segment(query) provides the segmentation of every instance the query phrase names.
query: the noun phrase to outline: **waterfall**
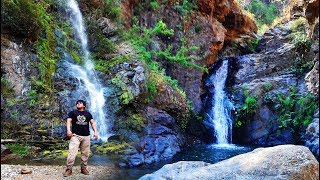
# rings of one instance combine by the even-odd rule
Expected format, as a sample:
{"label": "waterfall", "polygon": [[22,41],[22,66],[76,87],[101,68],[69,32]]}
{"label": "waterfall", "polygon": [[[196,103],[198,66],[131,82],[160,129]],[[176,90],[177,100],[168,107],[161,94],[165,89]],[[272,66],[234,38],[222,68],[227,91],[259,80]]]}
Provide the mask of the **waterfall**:
{"label": "waterfall", "polygon": [[[84,67],[78,65],[71,62],[67,62],[70,70],[70,74],[79,81],[79,85],[78,90],[80,92],[79,99],[84,97],[87,102],[87,108],[92,115],[97,127],[99,137],[103,141],[107,141],[108,137],[112,136],[108,121],[105,112],[106,112],[105,97],[104,93],[105,93],[107,89],[101,85],[95,73],[93,64],[91,60],[90,53],[88,49],[88,41],[82,16],[78,4],[75,0],[67,0],[66,4],[71,11],[71,17],[70,21],[75,31],[76,40],[80,41],[82,53],[82,57],[85,63]],[[93,133],[90,127],[91,134]]]}
{"label": "waterfall", "polygon": [[218,70],[213,74],[209,78],[205,84],[210,87],[210,92],[214,96],[209,100],[211,104],[211,107],[207,113],[207,119],[213,128],[214,130],[214,137],[216,137],[216,144],[227,144],[232,143],[232,120],[230,116],[231,109],[235,108],[228,98],[224,90],[227,77],[228,73],[228,60],[224,60]]}

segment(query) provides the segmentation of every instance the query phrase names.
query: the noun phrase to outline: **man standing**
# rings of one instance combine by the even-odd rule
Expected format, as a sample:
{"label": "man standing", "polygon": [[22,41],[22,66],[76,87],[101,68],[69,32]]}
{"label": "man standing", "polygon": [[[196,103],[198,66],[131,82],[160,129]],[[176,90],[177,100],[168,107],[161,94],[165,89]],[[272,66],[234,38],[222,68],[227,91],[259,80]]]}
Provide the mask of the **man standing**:
{"label": "man standing", "polygon": [[[98,140],[98,134],[95,123],[91,114],[91,113],[85,110],[86,102],[82,100],[77,100],[76,103],[77,110],[74,110],[68,113],[67,124],[67,137],[71,138],[69,144],[69,150],[67,160],[67,165],[66,163],[67,169],[63,175],[66,177],[72,175],[72,169],[79,147],[81,151],[81,173],[89,176],[89,172],[87,169],[87,164],[89,156],[90,148],[90,140],[89,121],[91,125],[94,132],[94,138]],[[70,127],[72,123],[72,131]]]}

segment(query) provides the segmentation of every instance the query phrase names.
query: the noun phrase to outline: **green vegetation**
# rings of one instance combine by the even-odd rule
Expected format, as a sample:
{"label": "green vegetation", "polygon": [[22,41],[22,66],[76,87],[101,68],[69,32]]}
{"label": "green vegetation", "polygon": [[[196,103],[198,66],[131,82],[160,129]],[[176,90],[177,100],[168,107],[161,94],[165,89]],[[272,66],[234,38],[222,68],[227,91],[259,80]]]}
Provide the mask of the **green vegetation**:
{"label": "green vegetation", "polygon": [[245,99],[243,105],[239,108],[237,108],[237,112],[235,124],[236,127],[239,127],[243,125],[252,118],[252,117],[256,111],[257,107],[257,97],[255,96],[249,96],[249,92],[248,92],[245,87],[243,93]]}
{"label": "green vegetation", "polygon": [[153,11],[154,11],[158,10],[159,6],[159,5],[157,1],[153,1],[149,3],[151,4],[150,5]]}
{"label": "green vegetation", "polygon": [[118,22],[120,21],[121,9],[120,4],[121,6],[121,1],[119,0],[104,0],[104,5],[97,10],[95,11],[101,11],[101,16],[99,15],[101,17],[107,17]]}
{"label": "green vegetation", "polygon": [[103,144],[99,146],[98,145],[94,145],[95,148],[96,146],[96,152],[102,154],[120,154],[124,153],[127,149],[131,147],[128,143],[124,142],[121,143],[117,142],[108,142]]}
{"label": "green vegetation", "polygon": [[304,28],[307,23],[307,21],[305,17],[300,17],[294,21],[290,26],[290,30],[295,31],[297,31],[301,29],[304,30]]}
{"label": "green vegetation", "polygon": [[[128,106],[127,107],[123,112],[124,116],[122,116],[121,120],[117,121],[115,125],[115,127],[117,127],[120,129],[124,129],[130,131],[132,130],[138,132],[142,132],[147,123],[147,119],[146,119],[138,112]],[[125,140],[125,139],[123,136],[120,141]]]}
{"label": "green vegetation", "polygon": [[264,85],[263,83],[263,87],[262,85],[264,92],[267,92],[271,90],[272,88],[272,84],[270,83],[265,83]]}
{"label": "green vegetation", "polygon": [[121,79],[121,77],[117,76],[113,78],[112,78],[111,82],[117,87],[121,89],[121,93],[122,93],[119,98],[122,104],[128,104],[134,97],[133,93],[130,90],[127,86]]}
{"label": "green vegetation", "polygon": [[92,48],[92,52],[93,56],[99,59],[100,58],[104,58],[105,55],[114,53],[116,50],[116,48],[115,43],[110,40],[103,32],[100,26],[99,25],[98,20],[99,16],[94,12],[89,15],[86,16],[86,23],[88,35],[90,42],[94,42],[94,44]]}
{"label": "green vegetation", "polygon": [[[272,4],[273,3],[268,4],[268,5],[263,2],[260,0],[253,0],[245,6],[245,10],[246,10],[254,14],[254,19],[259,29],[266,29],[266,26],[271,25],[275,19],[279,16],[279,13],[277,9],[276,5]],[[263,32],[260,33],[264,33],[264,30]]]}
{"label": "green vegetation", "polygon": [[198,9],[197,2],[196,0],[180,0],[182,1],[177,1],[177,6],[176,6],[179,11],[180,12],[181,12],[184,17],[188,17],[188,16],[193,10],[197,10]]}
{"label": "green vegetation", "polygon": [[125,123],[126,129],[130,129],[138,131],[142,131],[145,126],[146,120],[141,114],[131,112],[130,110],[128,114],[129,115],[126,119],[124,123]]}
{"label": "green vegetation", "polygon": [[295,57],[293,66],[291,68],[292,72],[297,76],[301,76],[302,75],[311,69],[313,65],[313,62],[307,59],[305,56],[310,50],[311,46],[311,41],[304,28],[304,27],[306,23],[306,19],[304,18],[300,18],[296,20],[295,20],[290,27],[292,31],[292,33],[288,36],[291,40],[295,47],[295,52],[296,56]]}
{"label": "green vegetation", "polygon": [[28,151],[30,147],[28,146],[17,144],[7,144],[6,146],[15,154],[21,157],[29,156],[28,155]]}
{"label": "green vegetation", "polygon": [[106,60],[101,58],[101,59],[97,57],[95,59],[95,63],[94,65],[96,70],[100,70],[99,71],[107,73],[111,67],[113,67],[118,64],[126,61],[131,60],[131,58],[129,56],[125,55],[123,56],[116,57],[109,59],[111,60]]}
{"label": "green vegetation", "polygon": [[167,26],[161,19],[156,25],[154,29],[151,30],[150,35],[156,34],[157,35],[172,36],[174,34],[174,30],[172,29],[167,29]]}
{"label": "green vegetation", "polygon": [[247,41],[247,45],[250,53],[254,53],[256,48],[257,47],[259,42],[259,38],[254,38],[256,39],[250,39]]}
{"label": "green vegetation", "polygon": [[[42,152],[42,155],[44,159],[66,159],[68,155],[68,150],[59,150],[53,149],[55,150],[46,150]],[[80,155],[81,157],[81,153],[79,150],[77,153],[78,158]],[[91,151],[90,154],[91,155],[92,155]]]}
{"label": "green vegetation", "polygon": [[55,69],[55,64],[58,58],[55,52],[55,47],[56,47],[53,30],[54,22],[53,24],[52,18],[47,11],[49,5],[46,1],[36,2],[32,0],[23,0],[17,1],[9,0],[5,0],[1,2],[2,11],[1,22],[4,28],[10,29],[12,33],[26,37],[31,41],[37,40],[35,44],[39,61],[37,65],[39,72],[39,80],[45,84],[45,88],[40,91],[47,92],[53,89],[52,79]]}
{"label": "green vegetation", "polygon": [[2,73],[1,78],[1,94],[5,97],[11,99],[15,97],[13,88],[11,83]]}
{"label": "green vegetation", "polygon": [[[159,21],[153,29],[149,29],[142,27],[137,26],[135,23],[131,31],[125,34],[125,38],[130,41],[135,49],[137,54],[137,58],[145,62],[148,66],[149,71],[147,79],[147,86],[148,92],[147,101],[151,100],[156,93],[163,87],[165,83],[172,84],[175,89],[180,93],[184,94],[182,90],[177,86],[177,82],[166,76],[164,70],[160,70],[159,63],[152,59],[162,59],[167,60],[172,62],[176,62],[182,65],[189,67],[202,69],[207,70],[206,68],[198,66],[190,61],[191,57],[186,54],[191,50],[184,46],[184,41],[182,38],[182,44],[181,48],[177,50],[177,54],[173,55],[172,47],[168,46],[165,51],[159,51],[157,52],[149,50],[149,45],[152,41],[151,36],[155,35],[162,36],[170,36],[174,33],[172,29],[168,29],[166,25],[163,21]],[[133,21],[136,22],[137,20],[134,16]],[[193,46],[192,50],[196,49]]]}
{"label": "green vegetation", "polygon": [[312,69],[313,63],[314,62],[307,61],[306,58],[298,56],[294,59],[294,63],[291,67],[291,71],[297,76],[301,76],[305,74],[307,72]]}
{"label": "green vegetation", "polygon": [[304,96],[299,95],[295,87],[291,85],[290,90],[290,95],[278,94],[278,98],[279,102],[275,105],[275,109],[279,112],[279,116],[277,120],[280,124],[278,129],[290,127],[291,128],[297,132],[299,130],[303,128],[307,128],[305,127],[312,122],[312,116],[317,107],[317,102],[315,98],[312,94],[309,93]]}
{"label": "green vegetation", "polygon": [[1,24],[2,24],[1,28],[9,28],[14,34],[21,35],[35,39],[41,33],[42,29],[46,26],[45,22],[46,20],[41,17],[44,10],[42,6],[32,0],[21,0],[17,1],[11,0],[2,0],[1,3],[1,10],[2,8],[1,17]]}

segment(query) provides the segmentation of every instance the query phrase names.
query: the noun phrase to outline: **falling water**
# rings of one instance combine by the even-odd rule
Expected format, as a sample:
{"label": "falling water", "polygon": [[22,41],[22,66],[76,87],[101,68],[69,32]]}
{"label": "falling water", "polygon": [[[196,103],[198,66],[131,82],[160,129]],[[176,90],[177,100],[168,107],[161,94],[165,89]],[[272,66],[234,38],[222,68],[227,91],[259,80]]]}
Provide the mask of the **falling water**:
{"label": "falling water", "polygon": [[221,67],[217,70],[215,74],[212,74],[208,80],[209,81],[208,83],[213,85],[214,89],[213,90],[214,95],[212,100],[211,98],[212,106],[212,107],[208,113],[207,112],[208,117],[212,124],[214,129],[214,135],[216,138],[216,143],[219,144],[227,144],[231,143],[232,133],[232,121],[230,117],[230,111],[233,107],[233,105],[228,98],[224,90],[225,86],[225,82],[227,78],[228,72],[228,61],[224,60],[222,63]]}
{"label": "falling water", "polygon": [[70,74],[74,77],[78,79],[81,86],[79,89],[84,89],[85,92],[88,92],[89,96],[84,98],[88,101],[88,105],[89,112],[91,112],[96,123],[97,128],[99,136],[103,141],[107,141],[111,134],[110,129],[108,126],[107,120],[104,109],[106,108],[105,103],[104,93],[106,88],[101,85],[94,71],[93,66],[88,48],[88,42],[82,17],[78,4],[75,0],[67,0],[67,5],[71,11],[71,18],[70,20],[75,31],[76,37],[79,38],[81,45],[81,49],[83,54],[83,58],[85,63],[85,68],[75,64],[68,62],[70,66],[69,66],[71,70]]}

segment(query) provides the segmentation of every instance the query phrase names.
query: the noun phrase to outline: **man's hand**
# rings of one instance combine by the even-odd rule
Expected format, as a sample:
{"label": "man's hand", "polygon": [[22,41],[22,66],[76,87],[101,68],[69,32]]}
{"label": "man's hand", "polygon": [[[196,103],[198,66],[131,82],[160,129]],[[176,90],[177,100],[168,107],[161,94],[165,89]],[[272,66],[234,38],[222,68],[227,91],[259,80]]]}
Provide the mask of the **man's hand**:
{"label": "man's hand", "polygon": [[70,130],[68,131],[67,132],[67,137],[70,138],[71,138],[73,134],[72,133]]}
{"label": "man's hand", "polygon": [[94,132],[94,137],[96,141],[98,138],[98,133],[96,132]]}

